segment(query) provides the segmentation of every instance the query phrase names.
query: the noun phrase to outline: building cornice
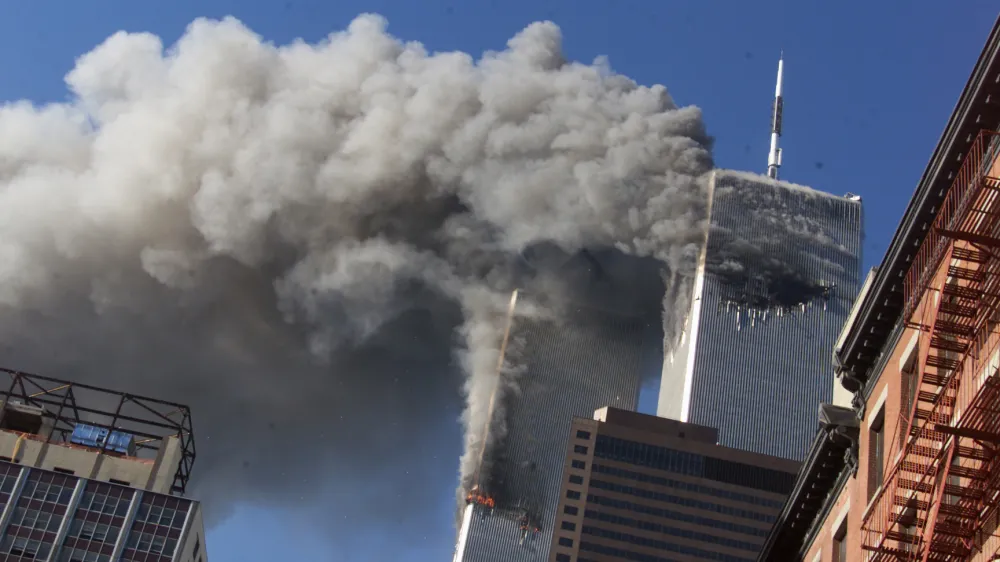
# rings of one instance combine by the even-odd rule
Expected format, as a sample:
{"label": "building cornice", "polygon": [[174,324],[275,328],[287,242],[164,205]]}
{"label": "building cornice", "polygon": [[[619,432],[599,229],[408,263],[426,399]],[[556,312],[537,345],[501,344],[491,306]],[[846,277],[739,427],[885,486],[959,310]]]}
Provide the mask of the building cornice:
{"label": "building cornice", "polygon": [[[857,440],[867,401],[905,327],[905,319],[901,318],[903,306],[903,282],[912,261],[961,165],[969,147],[982,129],[997,129],[1000,124],[1000,21],[999,17],[995,22],[985,46],[933,153],[868,291],[862,295],[857,314],[852,316],[835,353],[834,362],[842,385],[855,394],[852,410],[822,404],[820,428],[794,486],[758,557],[758,562],[801,560],[817,536],[848,480],[856,474],[858,458]],[[849,413],[853,421],[846,420],[845,413]]]}
{"label": "building cornice", "polygon": [[859,392],[877,376],[873,368],[884,348],[888,337],[901,319],[903,303],[903,282],[912,261],[936,214],[940,204],[951,185],[969,147],[981,129],[996,129],[1000,120],[1000,17],[995,22],[985,46],[947,124],[888,248],[870,290],[859,307],[859,314],[848,331],[836,358],[843,385],[853,392]]}
{"label": "building cornice", "polygon": [[837,497],[832,491],[839,489],[856,468],[858,451],[859,421],[852,410],[827,404],[821,404],[819,410],[820,426],[798,478],[764,544],[758,558],[758,562],[780,562],[797,559],[807,548],[818,530],[817,523],[831,508]]}

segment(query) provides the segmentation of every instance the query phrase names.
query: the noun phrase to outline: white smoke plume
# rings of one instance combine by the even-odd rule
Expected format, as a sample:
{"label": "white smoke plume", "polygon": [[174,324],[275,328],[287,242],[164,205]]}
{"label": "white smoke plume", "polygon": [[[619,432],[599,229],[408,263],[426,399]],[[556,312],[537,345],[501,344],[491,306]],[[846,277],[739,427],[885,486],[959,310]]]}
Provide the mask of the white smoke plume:
{"label": "white smoke plume", "polygon": [[176,44],[165,49],[159,37],[143,33],[118,33],[79,59],[67,78],[68,102],[41,107],[19,101],[0,108],[0,362],[9,367],[91,382],[191,404],[200,447],[193,492],[217,518],[236,500],[294,502],[331,477],[372,493],[362,510],[401,509],[399,488],[405,487],[413,509],[421,509],[420,485],[384,477],[393,465],[427,466],[421,450],[464,391],[468,449],[481,445],[509,292],[521,282],[514,266],[524,249],[547,242],[569,252],[596,245],[663,259],[677,276],[691,260],[704,222],[704,174],[711,169],[710,143],[697,107],[678,108],[662,86],[641,87],[602,63],[578,64],[564,60],[559,29],[550,22],[532,24],[508,42],[507,49],[474,59],[463,53],[428,53],[421,45],[392,38],[380,16],[364,15],[318,44],[269,45],[235,19],[195,21]]}

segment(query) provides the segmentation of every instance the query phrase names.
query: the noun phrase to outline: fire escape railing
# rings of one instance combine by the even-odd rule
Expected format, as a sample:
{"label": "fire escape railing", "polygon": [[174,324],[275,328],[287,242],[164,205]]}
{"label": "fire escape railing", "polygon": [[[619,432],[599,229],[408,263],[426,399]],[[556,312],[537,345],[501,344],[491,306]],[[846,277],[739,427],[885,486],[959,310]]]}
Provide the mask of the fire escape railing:
{"label": "fire escape railing", "polygon": [[956,222],[963,219],[974,199],[971,192],[979,181],[987,172],[982,166],[991,166],[999,146],[1000,133],[984,130],[977,136],[945,197],[930,229],[919,248],[904,279],[904,306],[902,318],[906,320],[910,319],[937,270],[949,245],[949,239],[940,233],[941,229],[952,230]]}
{"label": "fire escape railing", "polygon": [[[983,130],[972,145],[912,263],[904,282],[904,322],[919,331],[918,385],[911,409],[897,430],[905,437],[900,452],[872,500],[862,523],[862,544],[870,562],[962,559],[971,551],[971,536],[986,514],[997,507],[996,488],[1000,473],[994,448],[985,441],[1000,440],[1000,397],[997,372],[1000,367],[1000,205],[1000,180],[993,171],[1000,142],[1000,134]],[[947,256],[948,268],[941,269]],[[914,319],[919,307],[923,313]]]}

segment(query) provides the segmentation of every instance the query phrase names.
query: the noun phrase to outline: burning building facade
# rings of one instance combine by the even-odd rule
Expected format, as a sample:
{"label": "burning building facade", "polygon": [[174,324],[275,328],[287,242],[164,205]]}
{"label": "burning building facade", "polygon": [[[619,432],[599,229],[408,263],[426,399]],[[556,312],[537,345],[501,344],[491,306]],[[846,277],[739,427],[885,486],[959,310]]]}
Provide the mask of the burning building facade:
{"label": "burning building facade", "polygon": [[204,525],[199,503],[183,497],[195,457],[190,411],[182,405],[14,371],[0,370],[2,404],[0,419],[0,559],[14,561],[47,560],[67,562],[205,562]]}
{"label": "burning building facade", "polygon": [[[558,317],[519,316],[517,308],[529,306],[531,294],[514,293],[505,349],[508,362],[518,366],[514,389],[499,397],[493,422],[504,425],[504,436],[486,450],[461,518],[455,562],[546,562],[548,558],[561,487],[561,475],[573,416],[588,416],[599,407],[609,404],[622,409],[636,409],[642,378],[655,372],[662,359],[662,328],[656,298],[629,306],[609,295],[626,293],[628,275],[610,279],[599,255],[587,253],[574,259],[586,262],[584,270],[594,277],[594,297],[582,296],[583,302],[558,307]],[[659,279],[655,269],[646,271],[646,278]]]}
{"label": "burning building facade", "polygon": [[816,403],[831,400],[831,355],[841,327],[848,316],[859,287],[862,222],[861,199],[855,196],[834,196],[805,187],[743,172],[714,171],[710,191],[710,230],[697,271],[687,321],[678,343],[667,355],[663,369],[658,410],[660,416],[717,428],[721,445],[801,461],[813,437]]}
{"label": "burning building facade", "polygon": [[[532,297],[547,297],[539,292],[514,295],[504,349],[506,363],[518,366],[511,388],[501,393],[490,420],[502,429],[489,431],[502,436],[484,449],[460,522],[455,562],[548,560],[560,498],[562,468],[572,420],[604,406],[635,411],[644,377],[662,376],[659,416],[719,428],[720,445],[800,461],[813,434],[806,421],[814,420],[816,403],[830,399],[830,354],[857,291],[861,234],[861,205],[857,197],[837,197],[792,184],[743,173],[718,171],[710,179],[710,217],[692,290],[691,310],[663,308],[664,290],[663,265],[607,253],[583,252],[555,267],[556,276],[573,279],[567,286],[587,288],[572,295],[572,304],[557,305],[555,315],[536,316],[518,314],[517,309]],[[678,317],[686,319],[685,330],[676,341],[664,342],[664,326]]]}

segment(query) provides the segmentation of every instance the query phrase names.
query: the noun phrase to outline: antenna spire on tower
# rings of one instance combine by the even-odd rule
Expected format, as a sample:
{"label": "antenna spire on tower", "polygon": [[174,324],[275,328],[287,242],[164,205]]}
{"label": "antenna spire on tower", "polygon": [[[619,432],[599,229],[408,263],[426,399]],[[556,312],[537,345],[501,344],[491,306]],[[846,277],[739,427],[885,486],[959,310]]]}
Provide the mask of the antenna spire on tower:
{"label": "antenna spire on tower", "polygon": [[779,140],[781,135],[782,121],[782,107],[783,55],[783,48],[779,57],[777,77],[774,102],[773,101],[770,147],[767,174],[770,178],[778,179],[778,170],[782,163],[782,151],[779,145]]}

